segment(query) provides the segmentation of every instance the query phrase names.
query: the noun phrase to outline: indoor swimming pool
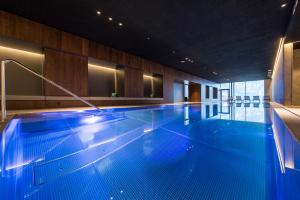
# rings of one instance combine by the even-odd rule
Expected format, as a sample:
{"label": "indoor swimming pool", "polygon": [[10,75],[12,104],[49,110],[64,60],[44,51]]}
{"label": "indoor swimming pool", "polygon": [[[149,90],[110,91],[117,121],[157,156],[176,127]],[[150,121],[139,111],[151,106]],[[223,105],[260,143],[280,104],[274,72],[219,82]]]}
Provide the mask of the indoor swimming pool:
{"label": "indoor swimming pool", "polygon": [[210,199],[300,199],[300,144],[289,132],[274,110],[267,105],[259,104],[222,105],[218,104],[192,104],[190,105],[170,105],[134,108],[106,109],[104,114],[93,111],[78,111],[31,114],[15,116],[6,128],[2,139],[0,193],[1,199],[66,199],[137,200]]}

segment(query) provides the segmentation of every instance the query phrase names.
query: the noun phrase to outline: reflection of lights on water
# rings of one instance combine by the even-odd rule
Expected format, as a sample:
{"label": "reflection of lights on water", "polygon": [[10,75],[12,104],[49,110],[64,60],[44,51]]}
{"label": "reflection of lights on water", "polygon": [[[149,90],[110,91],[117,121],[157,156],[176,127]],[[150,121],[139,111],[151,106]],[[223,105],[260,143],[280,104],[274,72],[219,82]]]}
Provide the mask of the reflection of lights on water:
{"label": "reflection of lights on water", "polygon": [[45,158],[43,157],[38,159],[34,162],[40,162],[45,160]]}
{"label": "reflection of lights on water", "polygon": [[97,170],[101,173],[105,173],[105,171],[109,170],[112,163],[112,160],[108,157],[106,158],[105,158],[98,163],[96,167],[97,167]]}
{"label": "reflection of lights on water", "polygon": [[78,110],[75,112],[83,113],[85,111],[83,110]]}
{"label": "reflection of lights on water", "polygon": [[276,129],[274,128],[274,124],[273,127],[274,139],[277,152],[278,158],[279,158],[279,162],[282,174],[283,173],[285,173],[285,169],[284,164],[283,155],[281,151],[280,144],[278,137],[278,135]]}
{"label": "reflection of lights on water", "polygon": [[92,124],[98,122],[102,120],[102,117],[98,116],[90,116],[92,117],[88,117],[81,119],[81,122],[87,124]]}
{"label": "reflection of lights on water", "polygon": [[187,106],[185,107],[184,108],[184,125],[189,125],[189,107]]}
{"label": "reflection of lights on water", "polygon": [[101,142],[92,144],[87,147],[89,148],[93,148],[101,145],[115,141],[117,138],[115,137],[116,138],[112,138]]}
{"label": "reflection of lights on water", "polygon": [[145,133],[149,133],[150,132],[154,130],[151,128],[145,128],[143,132]]}
{"label": "reflection of lights on water", "polygon": [[148,156],[152,154],[153,150],[151,141],[150,140],[146,140],[143,145],[143,149],[144,155]]}
{"label": "reflection of lights on water", "polygon": [[85,143],[94,139],[94,132],[81,131],[83,132],[78,135],[80,139],[83,143]]}
{"label": "reflection of lights on water", "polygon": [[28,160],[30,161],[21,162],[14,165],[8,166],[4,169],[6,170],[10,170],[25,166],[31,163],[32,161],[33,160]]}

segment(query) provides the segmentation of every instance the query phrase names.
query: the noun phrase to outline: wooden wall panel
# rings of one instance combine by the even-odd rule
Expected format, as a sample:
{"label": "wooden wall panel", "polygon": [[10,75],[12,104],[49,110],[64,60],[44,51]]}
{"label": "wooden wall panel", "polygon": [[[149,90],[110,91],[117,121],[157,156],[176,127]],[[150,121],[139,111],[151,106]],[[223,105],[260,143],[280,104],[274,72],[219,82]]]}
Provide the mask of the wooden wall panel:
{"label": "wooden wall panel", "polygon": [[60,49],[61,43],[61,32],[56,29],[51,28],[47,26],[43,26],[42,33],[42,43],[43,47],[53,48],[56,49]]}
{"label": "wooden wall panel", "polygon": [[68,52],[70,52],[81,55],[88,55],[88,40],[82,38],[65,32],[62,32],[61,35],[61,50]]}
{"label": "wooden wall panel", "polygon": [[189,86],[189,94],[190,98],[189,101],[192,102],[201,102],[201,86],[200,84],[196,84],[190,83]]}
{"label": "wooden wall panel", "polygon": [[[88,85],[87,87],[88,79],[87,80],[88,72],[88,61],[87,57],[75,55],[50,49],[45,49],[45,58],[44,75],[51,80],[59,84],[69,90],[80,96],[88,96]],[[45,96],[69,96],[63,92],[53,86],[46,83],[45,86]]]}
{"label": "wooden wall panel", "polygon": [[[72,91],[81,96],[88,96],[88,81],[87,77],[88,71],[88,57],[92,57],[97,59],[111,62],[125,66],[125,78],[124,85],[126,97],[143,97],[143,73],[150,74],[154,73],[163,75],[163,88],[164,100],[159,103],[169,103],[173,102],[173,85],[174,81],[182,82],[185,80],[196,83],[202,83],[203,79],[174,69],[134,55],[109,47],[103,45],[93,41],[77,36],[62,31],[12,14],[4,11],[0,11],[0,36],[8,37],[37,44],[45,49],[45,67],[44,72],[47,77],[61,84]],[[66,95],[45,83],[45,94],[51,96]],[[131,101],[137,103],[143,101]],[[46,102],[44,105],[49,106]]]}
{"label": "wooden wall panel", "polygon": [[300,106],[300,49],[295,49],[293,55],[293,65],[292,82],[292,105],[295,106]]}
{"label": "wooden wall panel", "polygon": [[43,25],[41,25],[35,22],[33,22],[24,18],[21,18],[15,15],[12,15],[2,11],[0,11],[0,29],[1,35],[8,37],[12,37],[17,39],[24,40],[38,44],[41,44],[42,40],[42,29]]}
{"label": "wooden wall panel", "polygon": [[143,71],[138,69],[126,66],[125,69],[125,78],[124,82],[125,88],[125,97],[143,97]]}

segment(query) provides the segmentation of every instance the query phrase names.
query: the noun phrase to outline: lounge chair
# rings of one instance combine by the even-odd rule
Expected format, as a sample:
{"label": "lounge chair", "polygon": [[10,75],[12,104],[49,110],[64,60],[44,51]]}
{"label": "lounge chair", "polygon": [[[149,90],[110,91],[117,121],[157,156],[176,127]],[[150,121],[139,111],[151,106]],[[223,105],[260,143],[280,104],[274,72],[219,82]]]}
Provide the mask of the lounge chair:
{"label": "lounge chair", "polygon": [[242,101],[241,96],[236,96],[235,103],[242,103]]}
{"label": "lounge chair", "polygon": [[244,103],[250,103],[251,101],[250,96],[244,96]]}
{"label": "lounge chair", "polygon": [[258,96],[253,96],[253,103],[260,103],[260,97]]}
{"label": "lounge chair", "polygon": [[260,104],[260,103],[253,102],[253,107],[258,108],[259,108]]}
{"label": "lounge chair", "polygon": [[249,106],[250,108],[250,103],[244,103],[244,107],[248,108]]}

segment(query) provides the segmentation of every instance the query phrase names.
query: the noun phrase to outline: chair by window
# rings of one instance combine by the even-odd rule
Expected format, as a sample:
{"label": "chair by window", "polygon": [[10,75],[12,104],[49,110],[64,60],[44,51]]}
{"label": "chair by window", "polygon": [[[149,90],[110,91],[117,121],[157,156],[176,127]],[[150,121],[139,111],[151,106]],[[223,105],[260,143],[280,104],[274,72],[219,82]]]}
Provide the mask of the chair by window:
{"label": "chair by window", "polygon": [[251,96],[244,96],[244,103],[250,103],[251,102],[250,97]]}
{"label": "chair by window", "polygon": [[260,97],[258,96],[253,96],[253,103],[260,103]]}
{"label": "chair by window", "polygon": [[241,96],[236,96],[235,102],[237,103],[241,103],[242,101],[242,100]]}

